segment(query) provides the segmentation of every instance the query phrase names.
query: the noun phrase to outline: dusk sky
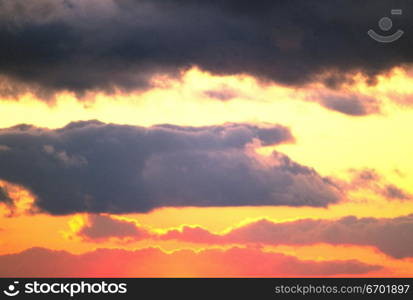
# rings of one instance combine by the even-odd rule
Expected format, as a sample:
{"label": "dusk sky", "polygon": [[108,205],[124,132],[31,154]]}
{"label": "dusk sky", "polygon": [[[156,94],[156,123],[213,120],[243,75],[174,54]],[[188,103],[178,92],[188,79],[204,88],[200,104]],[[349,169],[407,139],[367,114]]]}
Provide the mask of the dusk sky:
{"label": "dusk sky", "polygon": [[[235,0],[0,0],[0,277],[370,277],[413,277],[413,1],[344,0],[265,0],[257,1]],[[404,34],[393,43],[380,43],[367,36],[369,28],[385,36],[402,29]],[[391,29],[385,31],[378,23],[383,16],[392,19]],[[401,9],[403,14],[391,14],[391,9]]]}

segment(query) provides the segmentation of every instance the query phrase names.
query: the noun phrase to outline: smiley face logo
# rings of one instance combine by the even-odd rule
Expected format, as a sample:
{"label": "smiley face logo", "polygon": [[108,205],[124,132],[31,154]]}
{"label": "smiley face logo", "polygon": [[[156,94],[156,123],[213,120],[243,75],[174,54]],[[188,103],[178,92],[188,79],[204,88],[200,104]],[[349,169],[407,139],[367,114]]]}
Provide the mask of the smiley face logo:
{"label": "smiley face logo", "polygon": [[17,286],[19,282],[18,281],[14,281],[13,284],[10,284],[7,289],[3,291],[5,295],[12,297],[13,297],[19,294],[20,292],[21,291],[17,290],[16,286]]}
{"label": "smiley face logo", "polygon": [[[395,41],[399,39],[404,33],[402,30],[398,30],[394,33],[390,35],[382,35],[375,32],[375,31],[371,29],[366,33],[373,39],[379,42],[384,43],[390,43]],[[378,23],[379,27],[382,31],[388,31],[392,28],[393,24],[391,19],[387,17],[384,17],[380,19]],[[402,15],[402,10],[400,9],[394,9],[390,11],[392,15]]]}

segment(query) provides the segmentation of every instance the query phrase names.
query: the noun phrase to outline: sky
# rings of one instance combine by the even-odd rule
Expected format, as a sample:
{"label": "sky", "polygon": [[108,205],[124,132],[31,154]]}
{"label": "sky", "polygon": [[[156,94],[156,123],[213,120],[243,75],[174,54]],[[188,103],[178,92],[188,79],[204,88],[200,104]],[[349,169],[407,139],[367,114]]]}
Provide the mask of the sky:
{"label": "sky", "polygon": [[[410,13],[413,9],[411,1],[334,0],[324,1],[164,0],[0,0],[0,182],[0,277],[413,277],[413,134],[413,60]],[[386,36],[401,28],[405,33],[393,43],[379,43],[366,35],[369,29]],[[393,27],[387,32],[379,28],[378,21],[385,16],[392,18]],[[391,15],[391,9],[402,9],[403,15]]]}

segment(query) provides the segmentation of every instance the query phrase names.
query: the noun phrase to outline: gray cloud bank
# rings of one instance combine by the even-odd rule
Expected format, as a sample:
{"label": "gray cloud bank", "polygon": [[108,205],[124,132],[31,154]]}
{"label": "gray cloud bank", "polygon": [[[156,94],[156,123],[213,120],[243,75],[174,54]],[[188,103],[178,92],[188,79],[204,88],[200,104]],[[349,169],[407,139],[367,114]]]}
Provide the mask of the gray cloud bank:
{"label": "gray cloud bank", "polygon": [[290,222],[280,223],[274,223],[264,219],[235,229],[224,235],[219,235],[213,234],[199,227],[196,228],[186,227],[182,231],[172,230],[160,237],[162,240],[174,239],[186,241],[211,244],[234,243],[254,243],[272,245],[309,245],[319,243],[326,243],[336,245],[350,245],[371,246],[375,247],[384,253],[395,258],[400,258],[413,257],[413,215],[393,218],[357,218],[353,216],[345,217],[338,220],[315,220],[307,219]]}
{"label": "gray cloud bank", "polygon": [[209,206],[247,206],[280,205],[325,207],[340,200],[341,192],[328,178],[321,177],[313,169],[300,165],[281,153],[273,152],[271,164],[263,163],[257,155],[249,153],[247,144],[276,145],[294,140],[287,128],[277,125],[226,124],[219,126],[195,127],[184,127],[169,125],[146,127],[106,124],[96,121],[73,122],[61,129],[52,130],[23,125],[0,130],[0,145],[8,149],[0,152],[0,179],[28,188],[36,196],[35,205],[39,210],[58,215],[80,212],[99,213],[103,212],[118,213],[147,212],[159,207]]}

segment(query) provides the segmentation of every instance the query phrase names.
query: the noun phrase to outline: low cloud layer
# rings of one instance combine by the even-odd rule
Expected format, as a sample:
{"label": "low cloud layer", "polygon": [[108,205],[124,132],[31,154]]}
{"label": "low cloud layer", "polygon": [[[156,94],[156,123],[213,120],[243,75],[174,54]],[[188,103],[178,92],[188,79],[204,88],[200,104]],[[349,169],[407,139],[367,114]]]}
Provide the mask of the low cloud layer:
{"label": "low cloud layer", "polygon": [[309,245],[319,243],[326,243],[334,245],[352,245],[371,246],[375,247],[384,253],[395,258],[400,258],[413,257],[413,215],[390,219],[345,217],[338,220],[314,220],[308,219],[291,222],[280,223],[276,223],[266,220],[261,220],[235,229],[224,235],[216,235],[198,227],[193,228],[189,227],[185,227],[181,230],[171,230],[159,238],[167,240],[170,239],[210,244],[225,244],[238,243],[247,244],[252,243],[272,245]]}
{"label": "low cloud layer", "polygon": [[196,277],[221,276],[229,277],[238,276],[304,276],[362,275],[372,271],[378,271],[382,267],[362,263],[356,260],[340,261],[324,261],[320,262],[300,260],[291,256],[274,253],[266,253],[256,249],[246,249],[234,248],[227,250],[205,250],[198,253],[188,250],[183,250],[167,254],[158,249],[151,248],[134,251],[101,249],[80,255],[75,255],[62,251],[54,251],[41,248],[33,248],[17,254],[0,256],[0,277],[127,277],[192,276]]}
{"label": "low cloud layer", "polygon": [[[135,231],[145,232],[144,238],[160,240],[176,240],[185,242],[207,244],[211,245],[234,244],[293,245],[310,245],[320,243],[325,243],[333,245],[348,245],[371,246],[394,258],[400,258],[413,257],[413,214],[408,216],[393,218],[358,218],[350,216],[335,220],[319,220],[305,219],[291,222],[275,223],[265,219],[258,221],[233,229],[227,233],[222,235],[212,233],[201,227],[184,226],[180,229],[172,229],[162,234],[150,232],[132,222],[123,221],[127,227],[135,226]],[[103,231],[102,222],[97,222],[98,218],[109,224],[117,221],[108,216],[91,216],[88,227],[96,231]],[[126,237],[123,231],[116,234],[112,228],[107,228],[107,232],[115,233],[106,235],[106,239],[113,238],[122,239]],[[142,239],[142,234],[127,237],[136,240]],[[85,237],[84,227],[76,234],[81,237]],[[98,238],[93,241],[99,242]]]}
{"label": "low cloud layer", "polygon": [[[30,90],[44,93],[62,90],[69,90],[80,94],[92,90],[111,92],[116,89],[130,90],[148,87],[151,76],[158,74],[178,76],[180,71],[195,66],[216,74],[248,74],[264,80],[294,85],[315,81],[321,81],[333,88],[349,80],[347,75],[356,72],[362,72],[373,83],[376,75],[385,72],[393,67],[410,64],[413,59],[411,39],[403,37],[393,45],[381,45],[369,38],[366,33],[371,28],[379,31],[377,23],[380,18],[390,14],[390,8],[400,8],[407,12],[413,10],[413,3],[408,0],[363,1],[349,0],[322,1],[316,3],[298,0],[281,1],[265,0],[252,3],[244,0],[204,1],[186,0],[182,1],[148,0],[32,0],[0,0],[0,74],[7,77],[2,90],[7,94]],[[394,28],[410,28],[412,20],[405,15],[393,17]]]}
{"label": "low cloud layer", "polygon": [[325,207],[340,200],[341,192],[328,178],[321,177],[313,169],[297,164],[286,156],[276,152],[266,162],[251,149],[252,145],[276,145],[294,140],[287,128],[277,125],[226,124],[221,126],[197,127],[182,127],[171,125],[160,125],[147,128],[142,127],[107,124],[96,121],[72,123],[61,129],[52,130],[26,125],[20,125],[7,129],[0,130],[0,145],[7,147],[8,151],[0,151],[0,179],[23,186],[31,191],[36,197],[34,204],[39,210],[57,215],[81,212],[99,213],[103,212],[118,213],[146,212],[159,207],[261,206],[266,205],[276,206],[280,205]]}

